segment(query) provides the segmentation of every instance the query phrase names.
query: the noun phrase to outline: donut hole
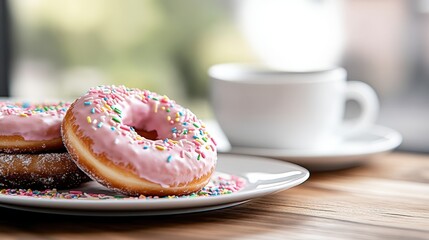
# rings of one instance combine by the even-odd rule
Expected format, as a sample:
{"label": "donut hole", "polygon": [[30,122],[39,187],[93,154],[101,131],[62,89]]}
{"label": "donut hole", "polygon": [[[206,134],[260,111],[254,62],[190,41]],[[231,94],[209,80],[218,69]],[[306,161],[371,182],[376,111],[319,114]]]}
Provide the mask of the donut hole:
{"label": "donut hole", "polygon": [[139,102],[137,103],[133,103],[130,107],[130,109],[123,110],[122,121],[123,125],[127,127],[132,127],[138,135],[145,138],[149,140],[153,140],[153,141],[162,139],[161,133],[157,131],[158,121],[154,120],[148,116],[150,110],[144,105],[140,105],[143,103]]}
{"label": "donut hole", "polygon": [[136,132],[141,136],[147,139],[152,140],[159,140],[157,131],[155,130],[149,131],[142,129],[135,129]]}

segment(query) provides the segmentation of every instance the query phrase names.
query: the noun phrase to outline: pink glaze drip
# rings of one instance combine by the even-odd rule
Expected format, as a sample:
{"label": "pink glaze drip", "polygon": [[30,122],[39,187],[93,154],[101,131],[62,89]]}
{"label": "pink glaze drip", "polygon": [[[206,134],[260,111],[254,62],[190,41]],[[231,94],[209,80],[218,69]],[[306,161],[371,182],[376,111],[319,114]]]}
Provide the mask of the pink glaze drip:
{"label": "pink glaze drip", "polygon": [[36,105],[34,104],[24,103],[0,102],[0,136],[14,136],[18,135],[23,137],[26,141],[39,141],[56,139],[61,137],[60,128],[62,120],[70,104],[68,103],[44,104]]}
{"label": "pink glaze drip", "polygon": [[[215,167],[217,159],[216,147],[210,135],[206,130],[204,123],[200,120],[189,110],[182,107],[166,97],[146,90],[130,89],[123,86],[100,86],[92,89],[85,95],[76,101],[72,110],[79,131],[92,140],[91,149],[97,154],[104,154],[118,166],[132,166],[138,176],[165,187],[188,183],[207,174]],[[133,128],[148,131],[156,130],[159,140],[151,140],[142,137],[135,132]]]}

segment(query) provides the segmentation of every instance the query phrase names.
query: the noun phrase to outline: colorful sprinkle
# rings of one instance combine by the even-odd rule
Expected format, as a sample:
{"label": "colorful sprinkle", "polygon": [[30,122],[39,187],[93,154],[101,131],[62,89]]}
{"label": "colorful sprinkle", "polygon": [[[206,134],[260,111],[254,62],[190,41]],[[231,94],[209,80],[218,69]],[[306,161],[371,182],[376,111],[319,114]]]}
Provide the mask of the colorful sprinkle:
{"label": "colorful sprinkle", "polygon": [[159,103],[157,102],[155,102],[154,112],[157,113],[158,111],[158,107]]}
{"label": "colorful sprinkle", "polygon": [[156,145],[156,147],[155,145],[156,149],[161,150],[165,150],[165,147],[160,145]]}
{"label": "colorful sprinkle", "polygon": [[69,103],[65,103],[61,102],[54,104],[31,104],[27,102],[20,103],[20,102],[15,103],[7,102],[0,102],[0,116],[11,115],[19,116],[24,117],[30,117],[34,115],[44,116],[49,117],[58,117],[62,118],[65,114],[70,105]]}
{"label": "colorful sprinkle", "polygon": [[118,108],[114,108],[114,111],[119,114],[122,114],[122,111]]}
{"label": "colorful sprinkle", "polygon": [[120,119],[115,116],[111,118],[113,119],[112,120],[118,123],[121,123],[121,119]]}
{"label": "colorful sprinkle", "polygon": [[59,191],[56,189],[36,190],[28,189],[0,189],[0,195],[4,195],[18,197],[40,199],[66,199],[71,201],[86,200],[102,201],[105,200],[114,200],[118,201],[125,200],[148,201],[146,200],[156,201],[156,199],[167,199],[190,198],[213,197],[224,195],[232,194],[241,190],[245,187],[246,183],[244,179],[237,176],[222,174],[217,174],[213,176],[208,184],[198,192],[180,196],[173,195],[161,197],[157,196],[147,196],[143,195],[137,196],[129,196],[117,194],[113,194],[111,195],[103,193],[92,193],[76,190],[71,190]]}

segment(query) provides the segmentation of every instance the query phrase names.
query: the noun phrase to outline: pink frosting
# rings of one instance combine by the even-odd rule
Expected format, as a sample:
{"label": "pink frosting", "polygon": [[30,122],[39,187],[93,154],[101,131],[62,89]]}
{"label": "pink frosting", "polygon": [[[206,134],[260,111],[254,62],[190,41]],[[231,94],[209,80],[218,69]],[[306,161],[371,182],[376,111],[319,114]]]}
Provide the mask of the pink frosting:
{"label": "pink frosting", "polygon": [[24,102],[15,103],[9,102],[0,102],[0,136],[14,136],[18,135],[29,141],[39,141],[56,139],[61,137],[60,126],[65,113],[70,105],[69,103],[43,104],[31,104]]}
{"label": "pink frosting", "polygon": [[[71,110],[74,116],[79,131],[94,142],[90,147],[95,154],[105,154],[117,166],[132,166],[138,176],[165,187],[188,183],[209,173],[215,167],[217,159],[216,142],[206,130],[204,123],[200,120],[189,110],[184,108],[168,98],[146,90],[130,89],[123,86],[100,86],[90,90],[87,94],[77,100]],[[134,129],[150,131],[157,130],[158,140],[147,139],[135,133]]]}

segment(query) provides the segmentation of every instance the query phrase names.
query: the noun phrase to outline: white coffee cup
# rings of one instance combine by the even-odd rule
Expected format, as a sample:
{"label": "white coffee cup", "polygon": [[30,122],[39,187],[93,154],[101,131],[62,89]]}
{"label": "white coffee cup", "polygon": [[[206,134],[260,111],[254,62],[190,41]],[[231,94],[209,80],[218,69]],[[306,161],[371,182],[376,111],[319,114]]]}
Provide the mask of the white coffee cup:
{"label": "white coffee cup", "polygon": [[[354,81],[346,81],[346,69],[340,68],[303,72],[291,72],[272,69],[261,65],[243,64],[219,64],[211,67],[208,72],[211,79],[211,103],[217,120],[232,146],[280,149],[309,149],[333,147],[343,136],[360,131],[374,123],[378,114],[379,106],[378,99],[374,90],[368,85],[362,82]],[[360,114],[356,119],[344,120],[345,104],[347,100],[354,100],[359,104],[361,109]]]}

